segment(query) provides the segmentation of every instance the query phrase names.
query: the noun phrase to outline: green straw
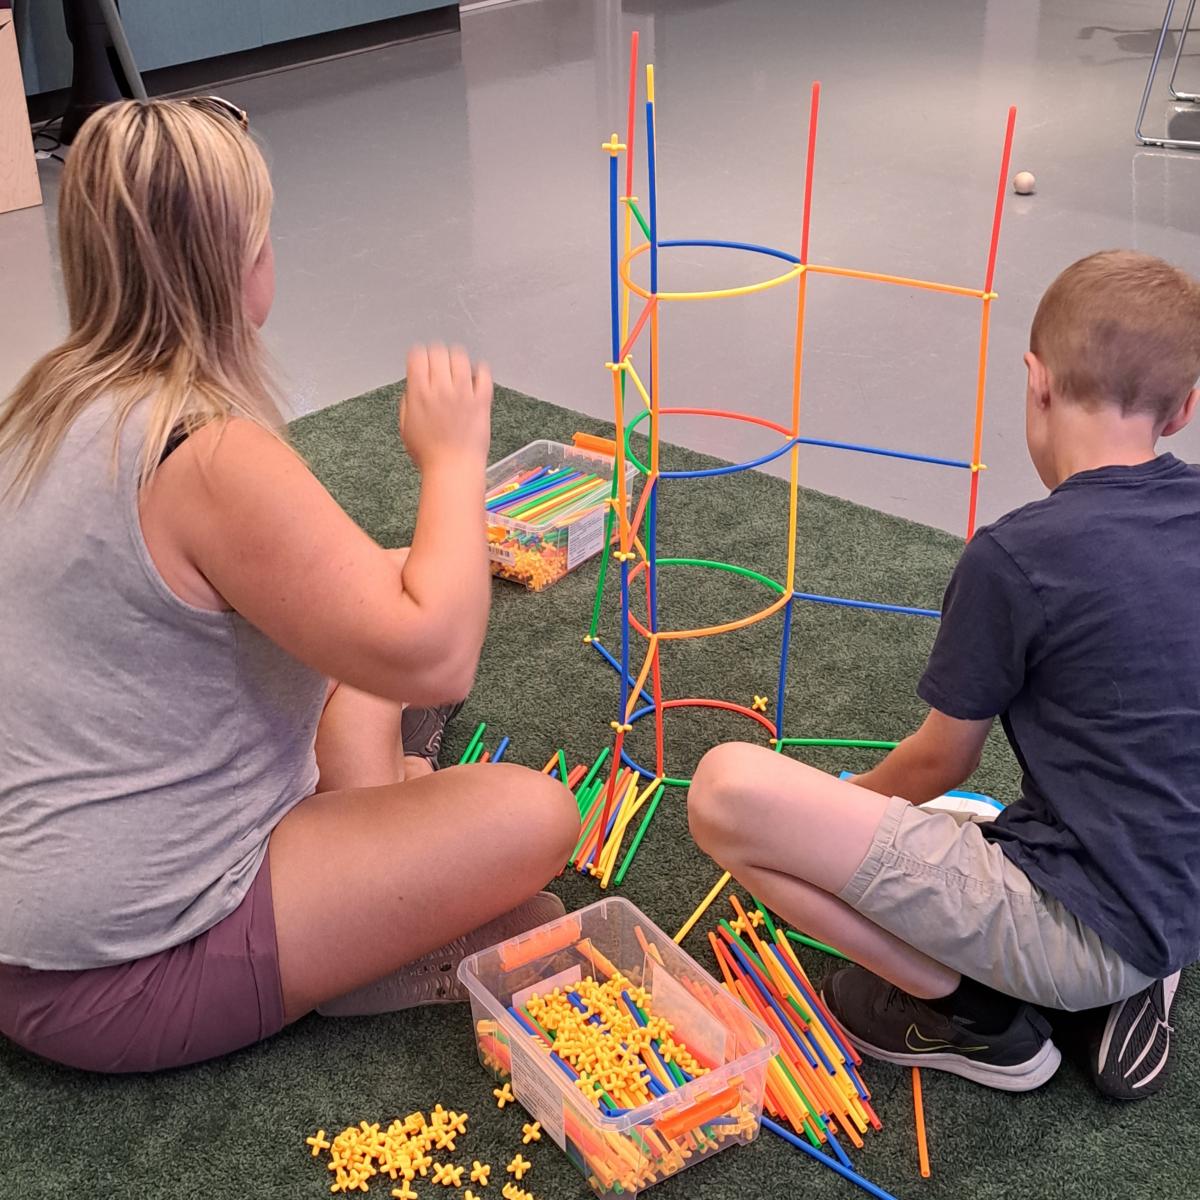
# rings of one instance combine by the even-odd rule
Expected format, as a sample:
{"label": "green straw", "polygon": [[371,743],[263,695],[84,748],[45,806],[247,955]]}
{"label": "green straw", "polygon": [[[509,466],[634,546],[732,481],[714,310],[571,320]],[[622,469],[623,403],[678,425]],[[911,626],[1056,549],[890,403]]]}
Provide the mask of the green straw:
{"label": "green straw", "polygon": [[481,738],[472,753],[469,763],[476,763],[480,761],[486,748]]}
{"label": "green straw", "polygon": [[581,792],[578,797],[579,813],[580,820],[583,821],[590,810],[595,799],[604,785],[604,780],[596,780],[585,792]]}
{"label": "green straw", "polygon": [[778,745],[787,746],[832,747],[892,750],[896,748],[899,743],[892,741],[836,738],[784,738],[779,740]]}
{"label": "green straw", "polygon": [[630,198],[626,200],[629,207],[641,228],[647,240],[653,240],[649,227],[646,222],[633,199]]}
{"label": "green straw", "polygon": [[[781,1067],[818,1129],[827,1132],[827,1128],[823,1119],[814,1108],[792,1074],[787,1064],[785,1056],[781,1053],[776,1057],[776,1061]],[[804,1124],[803,1131],[813,1145],[819,1147],[819,1140]]]}
{"label": "green straw", "polygon": [[469,757],[474,751],[477,745],[481,739],[486,727],[486,722],[481,722],[475,730],[464,751],[459,761],[459,765],[465,764],[469,761]]}
{"label": "green straw", "polygon": [[813,1023],[814,1019],[812,1015],[790,995],[784,997],[786,1001],[805,1022],[809,1024]]}
{"label": "green straw", "polygon": [[628,851],[617,872],[614,882],[616,886],[621,885],[645,834],[665,789],[665,784],[660,784],[649,805],[648,810],[641,822]]}
{"label": "green straw", "polygon": [[835,948],[803,934],[788,929],[784,936],[798,943],[823,952],[842,960],[852,962],[849,957]]}
{"label": "green straw", "polygon": [[[603,809],[603,805],[598,805],[585,826],[573,852],[568,861],[570,865],[574,866],[577,857],[596,822],[602,813]],[[593,795],[593,802],[595,798]]]}
{"label": "green straw", "polygon": [[564,787],[567,786],[568,772],[564,751],[560,748],[557,753],[560,773],[560,781]]}
{"label": "green straw", "polygon": [[579,785],[576,795],[581,796],[591,784],[594,778],[606,760],[610,752],[610,746],[605,746]]}
{"label": "green straw", "polygon": [[515,508],[505,511],[502,515],[507,517],[520,519],[521,515],[565,493],[586,483],[600,480],[598,476],[588,474],[579,478],[567,481],[541,494],[532,497]]}

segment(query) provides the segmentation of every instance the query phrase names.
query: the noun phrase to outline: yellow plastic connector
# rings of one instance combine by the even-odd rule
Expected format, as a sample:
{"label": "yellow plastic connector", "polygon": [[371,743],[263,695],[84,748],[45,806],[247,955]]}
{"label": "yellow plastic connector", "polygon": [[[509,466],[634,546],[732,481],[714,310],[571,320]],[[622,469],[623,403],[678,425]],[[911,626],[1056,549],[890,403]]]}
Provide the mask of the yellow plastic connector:
{"label": "yellow plastic connector", "polygon": [[522,1181],[525,1174],[532,1169],[532,1163],[522,1157],[519,1151],[507,1165],[506,1171],[513,1176],[518,1182]]}

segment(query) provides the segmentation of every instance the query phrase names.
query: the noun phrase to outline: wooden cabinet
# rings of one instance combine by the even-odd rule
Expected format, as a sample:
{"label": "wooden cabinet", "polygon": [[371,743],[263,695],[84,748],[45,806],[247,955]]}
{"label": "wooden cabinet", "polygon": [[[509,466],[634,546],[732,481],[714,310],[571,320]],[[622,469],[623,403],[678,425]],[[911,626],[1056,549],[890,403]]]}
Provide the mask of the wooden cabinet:
{"label": "wooden cabinet", "polygon": [[0,213],[33,206],[43,201],[37,172],[12,13],[10,9],[0,7]]}

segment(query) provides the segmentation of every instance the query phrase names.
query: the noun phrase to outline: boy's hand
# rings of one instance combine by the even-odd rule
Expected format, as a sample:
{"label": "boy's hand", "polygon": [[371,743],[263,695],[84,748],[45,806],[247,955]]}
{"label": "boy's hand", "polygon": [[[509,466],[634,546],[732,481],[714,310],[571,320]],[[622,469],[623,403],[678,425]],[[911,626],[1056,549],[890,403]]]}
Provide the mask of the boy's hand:
{"label": "boy's hand", "polygon": [[961,785],[976,770],[993,719],[967,720],[953,718],[933,708],[919,730],[902,741],[877,767],[851,779],[854,784],[884,795],[899,796],[915,804],[921,804]]}
{"label": "boy's hand", "polygon": [[490,441],[490,415],[493,389],[489,368],[481,362],[474,369],[464,349],[456,346],[450,350],[440,344],[413,347],[408,354],[406,395],[400,409],[399,424],[401,436],[413,462],[422,473],[439,461],[465,455],[470,459],[486,462]]}

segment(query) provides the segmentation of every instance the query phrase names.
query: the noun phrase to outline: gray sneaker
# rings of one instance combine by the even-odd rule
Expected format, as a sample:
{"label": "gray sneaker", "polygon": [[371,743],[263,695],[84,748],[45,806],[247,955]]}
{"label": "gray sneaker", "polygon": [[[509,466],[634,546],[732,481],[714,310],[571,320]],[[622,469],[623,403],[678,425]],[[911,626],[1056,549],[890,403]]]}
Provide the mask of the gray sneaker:
{"label": "gray sneaker", "polygon": [[439,756],[446,726],[462,709],[463,702],[432,708],[406,708],[401,715],[401,739],[405,754],[425,759],[434,771],[440,767]]}
{"label": "gray sneaker", "polygon": [[566,913],[562,901],[551,893],[540,892],[517,907],[442,947],[404,966],[390,975],[318,1006],[316,1010],[321,1016],[334,1017],[374,1015],[427,1005],[459,1002],[467,1000],[466,987],[456,978],[457,964],[470,955],[562,917]]}

